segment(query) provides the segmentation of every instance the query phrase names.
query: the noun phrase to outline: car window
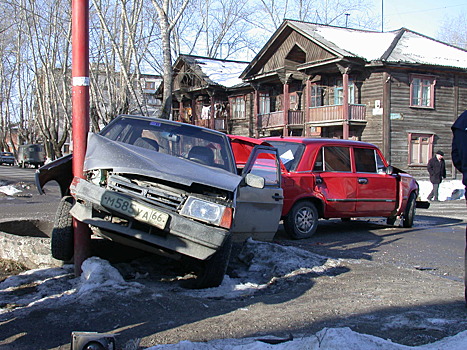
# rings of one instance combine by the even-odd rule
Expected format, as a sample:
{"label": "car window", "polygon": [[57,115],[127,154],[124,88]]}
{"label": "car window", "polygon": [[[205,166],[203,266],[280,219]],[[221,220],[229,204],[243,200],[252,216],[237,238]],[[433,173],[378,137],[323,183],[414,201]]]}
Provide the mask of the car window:
{"label": "car window", "polygon": [[350,152],[348,147],[330,146],[325,146],[320,152],[315,162],[313,170],[316,171],[339,172],[351,172]]}
{"label": "car window", "polygon": [[299,143],[290,142],[272,141],[268,141],[272,146],[278,149],[278,153],[283,164],[288,171],[294,171],[297,167],[299,163],[305,147],[303,144]]}
{"label": "car window", "polygon": [[383,161],[379,154],[378,154],[376,150],[372,149],[362,148],[354,148],[355,162],[356,170],[357,172],[376,173],[384,173],[385,166]]}
{"label": "car window", "polygon": [[255,158],[252,161],[251,167],[248,171],[249,173],[263,177],[265,180],[265,186],[273,186],[277,187],[280,186],[280,169],[276,155],[275,151],[262,150],[257,153]]}
{"label": "car window", "polygon": [[128,118],[124,117],[114,121],[101,131],[100,135],[115,141],[117,141],[182,158],[206,165],[222,168],[234,173],[233,162],[229,149],[230,145],[227,138],[211,131],[191,126],[191,125],[166,122],[158,119],[153,121],[134,118]]}
{"label": "car window", "polygon": [[355,162],[356,170],[357,172],[376,173],[377,171],[375,152],[373,149],[361,148],[354,148]]}

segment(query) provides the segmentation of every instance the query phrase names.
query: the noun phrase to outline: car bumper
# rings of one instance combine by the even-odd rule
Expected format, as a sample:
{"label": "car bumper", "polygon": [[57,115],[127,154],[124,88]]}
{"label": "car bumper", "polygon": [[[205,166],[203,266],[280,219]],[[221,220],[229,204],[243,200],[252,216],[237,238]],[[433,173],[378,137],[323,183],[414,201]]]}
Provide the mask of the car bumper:
{"label": "car bumper", "polygon": [[69,188],[76,201],[76,203],[70,212],[73,217],[82,222],[98,228],[104,237],[117,241],[121,243],[148,250],[160,248],[202,260],[207,259],[219,249],[230,232],[226,229],[212,226],[198,222],[162,208],[153,208],[159,212],[169,215],[165,228],[161,229],[146,223],[142,223],[137,220],[118,213],[102,205],[104,197],[110,191],[82,179],[75,179]]}

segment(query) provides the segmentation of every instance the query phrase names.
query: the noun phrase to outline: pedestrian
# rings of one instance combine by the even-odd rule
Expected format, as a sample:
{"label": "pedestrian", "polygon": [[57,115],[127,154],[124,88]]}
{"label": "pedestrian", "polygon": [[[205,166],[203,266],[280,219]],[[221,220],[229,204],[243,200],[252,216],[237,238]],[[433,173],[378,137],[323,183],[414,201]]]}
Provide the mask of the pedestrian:
{"label": "pedestrian", "polygon": [[446,171],[444,157],[444,151],[438,150],[433,158],[429,160],[427,167],[430,177],[430,181],[433,186],[432,190],[427,198],[430,202],[432,200],[437,201],[439,200],[438,196],[439,186],[443,178],[446,178]]}
{"label": "pedestrian", "polygon": [[[463,176],[462,180],[464,187],[465,198],[467,199],[467,111],[464,111],[458,118],[451,127],[453,135],[452,148],[452,160],[455,167],[461,172]],[[465,293],[465,301],[467,307],[467,226],[466,229],[466,243],[464,263],[465,265],[464,275]]]}

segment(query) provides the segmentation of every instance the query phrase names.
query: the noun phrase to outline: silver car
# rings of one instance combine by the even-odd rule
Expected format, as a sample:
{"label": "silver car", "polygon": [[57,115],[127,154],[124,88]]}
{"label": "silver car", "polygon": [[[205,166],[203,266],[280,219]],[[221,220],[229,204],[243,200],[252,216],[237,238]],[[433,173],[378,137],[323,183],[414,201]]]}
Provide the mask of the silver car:
{"label": "silver car", "polygon": [[224,134],[213,130],[161,119],[125,115],[118,117],[98,134],[89,133],[84,169],[86,178],[71,177],[70,157],[58,160],[43,167],[38,171],[36,180],[40,191],[47,181],[52,180],[59,182],[64,196],[57,212],[55,227],[52,233],[52,253],[55,258],[68,261],[73,255],[73,240],[70,216],[89,225],[94,233],[102,237],[127,245],[155,253],[162,253],[176,258],[181,256],[188,257],[197,262],[196,280],[191,287],[200,288],[218,286],[222,281],[228,264],[232,243],[250,237],[263,240],[272,240],[278,227],[283,201],[279,163],[276,149],[265,146],[257,146],[241,172],[237,169],[229,138]]}

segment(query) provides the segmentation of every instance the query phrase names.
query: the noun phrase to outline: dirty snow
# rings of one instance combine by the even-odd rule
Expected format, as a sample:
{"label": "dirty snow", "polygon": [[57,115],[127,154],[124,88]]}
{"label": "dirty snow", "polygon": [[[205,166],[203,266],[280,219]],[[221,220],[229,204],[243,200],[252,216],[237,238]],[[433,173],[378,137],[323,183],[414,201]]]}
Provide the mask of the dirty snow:
{"label": "dirty snow", "polygon": [[[15,305],[13,309],[0,309],[0,313],[4,318],[9,312],[14,316],[20,314],[27,314],[32,305],[46,307],[52,305],[56,306],[75,300],[85,304],[97,299],[101,293],[109,293],[111,289],[117,298],[141,292],[146,287],[138,282],[126,282],[119,271],[107,261],[97,257],[93,257],[86,260],[82,265],[83,274],[75,279],[72,265],[66,265],[60,268],[30,270],[19,275],[10,277],[0,283],[0,305]],[[175,290],[176,293],[189,294],[194,297],[203,298],[220,297],[228,299],[247,294],[266,288],[282,279],[298,277],[302,274],[325,274],[340,264],[339,260],[326,258],[295,247],[287,247],[272,243],[257,242],[250,239],[239,256],[249,268],[236,271],[236,278],[227,276],[221,287],[198,291]],[[315,334],[297,336],[284,339],[273,337],[234,339],[221,339],[200,343],[185,340],[178,343],[153,346],[146,350],[177,350],[188,349],[213,350],[217,349],[244,350],[253,350],[274,349],[278,350],[299,349],[385,349],[389,350],[408,349],[430,350],[439,349],[450,349],[454,350],[467,348],[467,331],[431,344],[415,347],[404,346],[381,338],[355,332],[348,328],[325,328]],[[405,314],[388,319],[387,328],[402,327],[410,321]],[[453,321],[441,319],[422,319],[418,321],[425,327],[433,328]],[[36,286],[34,293],[17,296],[13,291],[25,284]],[[271,341],[277,343],[272,346]]]}
{"label": "dirty snow", "polygon": [[16,187],[12,185],[6,185],[4,186],[0,186],[0,192],[5,194],[9,196],[12,196],[23,191],[20,190]]}

